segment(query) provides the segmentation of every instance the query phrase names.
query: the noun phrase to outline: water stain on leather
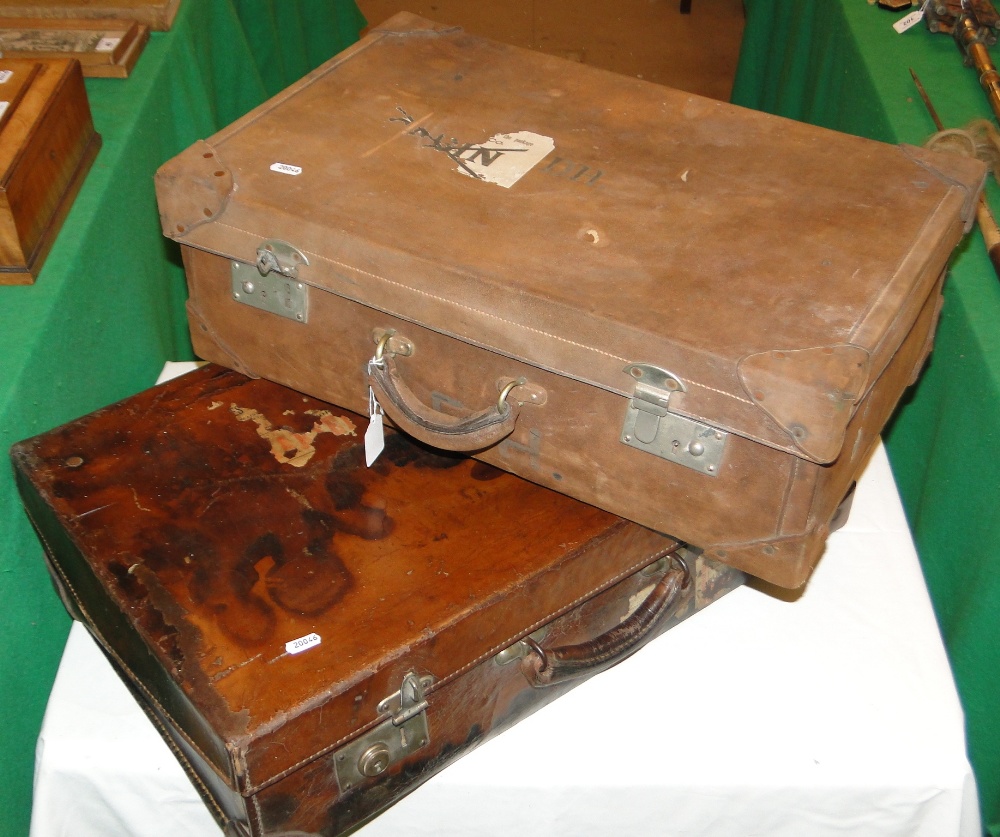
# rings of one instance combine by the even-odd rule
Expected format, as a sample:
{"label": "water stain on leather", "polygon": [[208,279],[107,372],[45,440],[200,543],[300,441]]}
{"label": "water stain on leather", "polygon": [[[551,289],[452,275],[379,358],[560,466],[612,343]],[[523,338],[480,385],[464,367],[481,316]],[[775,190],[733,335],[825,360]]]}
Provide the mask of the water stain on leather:
{"label": "water stain on leather", "polygon": [[[319,537],[311,539],[308,549],[294,556],[288,556],[280,539],[275,534],[265,534],[249,546],[245,554],[245,564],[251,564],[256,578],[263,577],[265,588],[272,602],[287,612],[302,616],[316,616],[324,612],[343,597],[353,585],[353,579],[337,554],[332,550],[329,538]],[[308,524],[309,515],[303,514]]]}
{"label": "water stain on leather", "polygon": [[323,433],[331,433],[336,436],[356,435],[356,428],[352,421],[343,416],[337,415],[327,410],[311,410],[306,413],[318,417],[309,431],[298,432],[284,426],[276,428],[258,409],[242,407],[233,402],[228,409],[239,422],[252,421],[256,426],[258,435],[270,444],[270,452],[279,463],[301,468],[316,454],[316,448],[313,443],[317,436]]}

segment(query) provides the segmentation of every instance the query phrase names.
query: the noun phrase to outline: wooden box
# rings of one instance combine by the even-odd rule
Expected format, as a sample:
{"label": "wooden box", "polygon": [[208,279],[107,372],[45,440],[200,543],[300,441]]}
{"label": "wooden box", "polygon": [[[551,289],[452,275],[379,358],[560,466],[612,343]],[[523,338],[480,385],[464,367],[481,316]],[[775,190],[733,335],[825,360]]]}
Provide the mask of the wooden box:
{"label": "wooden box", "polygon": [[25,0],[21,2],[14,0],[0,6],[0,17],[11,18],[73,18],[77,19],[112,18],[124,19],[141,23],[157,31],[169,31],[182,0],[74,0]]}
{"label": "wooden box", "polygon": [[8,58],[43,59],[74,58],[80,62],[84,77],[126,78],[131,72],[149,37],[149,27],[134,21],[114,19],[68,19],[62,20],[39,18],[0,18],[0,53]]}
{"label": "wooden box", "polygon": [[79,62],[73,59],[43,60],[0,59],[0,284],[29,284],[34,282],[75,197],[100,147],[100,138],[94,127]]}

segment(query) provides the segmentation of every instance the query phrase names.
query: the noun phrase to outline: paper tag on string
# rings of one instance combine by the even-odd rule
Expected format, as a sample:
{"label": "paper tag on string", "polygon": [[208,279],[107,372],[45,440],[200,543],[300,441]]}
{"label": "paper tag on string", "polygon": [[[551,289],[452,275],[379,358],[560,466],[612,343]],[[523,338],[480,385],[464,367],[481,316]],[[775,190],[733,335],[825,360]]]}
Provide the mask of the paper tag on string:
{"label": "paper tag on string", "polygon": [[910,13],[894,23],[893,26],[896,32],[901,34],[919,23],[924,18],[924,11],[921,9]]}
{"label": "paper tag on string", "polygon": [[374,392],[370,386],[369,391],[369,412],[370,418],[369,425],[364,437],[366,464],[370,468],[384,448],[383,411],[376,398]]}

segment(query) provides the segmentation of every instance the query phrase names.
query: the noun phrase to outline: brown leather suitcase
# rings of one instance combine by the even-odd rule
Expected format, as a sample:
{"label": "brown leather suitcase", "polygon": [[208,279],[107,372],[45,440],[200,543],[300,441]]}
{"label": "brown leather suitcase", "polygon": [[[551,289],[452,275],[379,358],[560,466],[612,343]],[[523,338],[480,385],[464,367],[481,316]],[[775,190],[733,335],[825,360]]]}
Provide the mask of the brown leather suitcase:
{"label": "brown leather suitcase", "polygon": [[830,521],[903,391],[918,373],[931,345],[947,258],[970,224],[984,169],[975,161],[846,136],[489,41],[403,13],[244,118],[165,164],[156,177],[163,232],[181,243],[190,287],[189,311],[195,349],[203,357],[365,412],[371,387],[391,422],[435,447],[468,451],[488,463],[702,547],[709,555],[782,586],[802,585],[822,552]]}
{"label": "brown leather suitcase", "polygon": [[0,59],[0,284],[30,284],[34,282],[100,147],[100,137],[95,131],[79,62],[71,59],[38,60]]}
{"label": "brown leather suitcase", "polygon": [[276,384],[211,365],[14,447],[12,456],[26,508],[44,544],[53,577],[71,613],[90,629],[176,753],[227,834],[339,834],[377,813],[457,757],[739,584],[743,574],[688,550],[672,539],[463,456],[438,453],[395,432],[373,468],[365,468],[362,438],[367,420]]}

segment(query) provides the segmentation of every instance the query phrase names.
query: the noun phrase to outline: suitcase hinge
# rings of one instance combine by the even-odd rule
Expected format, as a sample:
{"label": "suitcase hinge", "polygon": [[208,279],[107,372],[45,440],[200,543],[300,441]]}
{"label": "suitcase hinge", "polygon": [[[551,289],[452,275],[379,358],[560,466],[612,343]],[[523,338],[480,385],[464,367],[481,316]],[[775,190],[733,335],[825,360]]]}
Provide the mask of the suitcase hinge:
{"label": "suitcase hinge", "polygon": [[674,373],[649,364],[632,362],[623,369],[636,380],[633,395],[628,404],[620,438],[623,443],[710,476],[717,476],[728,436],[726,432],[684,416],[669,412],[669,402],[672,394],[687,391],[683,383]]}
{"label": "suitcase hinge", "polygon": [[429,676],[419,676],[411,672],[404,676],[400,690],[383,699],[378,705],[379,713],[391,713],[388,719],[336,752],[333,757],[336,775],[342,793],[352,789],[368,779],[381,775],[393,764],[426,745],[430,739],[425,710],[428,705],[424,691],[434,680]]}
{"label": "suitcase hinge", "polygon": [[308,286],[298,280],[298,270],[300,266],[309,264],[308,258],[294,246],[282,241],[270,240],[264,242],[257,248],[255,264],[232,261],[231,280],[233,298],[238,302],[303,323],[308,321]]}

